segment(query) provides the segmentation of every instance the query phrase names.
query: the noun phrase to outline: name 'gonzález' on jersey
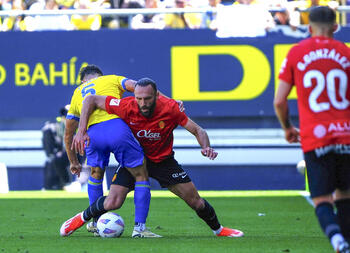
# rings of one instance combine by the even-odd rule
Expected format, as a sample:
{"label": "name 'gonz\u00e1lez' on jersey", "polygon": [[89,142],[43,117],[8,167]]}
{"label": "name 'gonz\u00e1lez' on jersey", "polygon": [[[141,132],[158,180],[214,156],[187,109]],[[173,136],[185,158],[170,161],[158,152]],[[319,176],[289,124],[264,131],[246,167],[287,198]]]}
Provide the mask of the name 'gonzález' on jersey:
{"label": "name 'gonz\u00e1lez' on jersey", "polygon": [[330,50],[327,48],[323,48],[312,51],[311,51],[306,54],[302,57],[302,61],[297,62],[297,67],[300,71],[304,71],[309,64],[317,60],[322,59],[329,59],[333,60],[341,65],[343,69],[345,69],[350,66],[350,62],[347,57],[338,52],[334,49]]}

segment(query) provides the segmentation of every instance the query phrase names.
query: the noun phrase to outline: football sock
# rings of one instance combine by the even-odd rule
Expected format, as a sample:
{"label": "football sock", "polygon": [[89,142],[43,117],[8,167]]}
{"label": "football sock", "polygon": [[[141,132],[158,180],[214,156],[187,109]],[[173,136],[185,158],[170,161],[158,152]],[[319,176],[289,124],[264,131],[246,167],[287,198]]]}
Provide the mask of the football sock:
{"label": "football sock", "polygon": [[341,231],[344,237],[348,240],[350,240],[350,199],[342,199],[336,201],[335,204],[337,208],[337,212],[338,222],[341,228]]}
{"label": "football sock", "polygon": [[216,230],[213,230],[214,234],[216,235],[220,234],[223,228],[223,226],[220,226],[220,228]]}
{"label": "football sock", "polygon": [[221,227],[215,212],[214,208],[204,199],[203,199],[205,204],[204,208],[201,210],[197,210],[196,212],[199,217],[204,220],[213,231],[216,231],[220,229]]}
{"label": "football sock", "polygon": [[103,196],[103,184],[102,186],[103,179],[96,179],[90,176],[88,180],[88,190],[89,202],[91,206],[99,197]]}
{"label": "football sock", "polygon": [[138,181],[140,182],[135,182],[134,202],[135,208],[135,224],[140,223],[146,223],[147,216],[148,216],[150,201],[151,200],[150,185],[149,181]]}
{"label": "football sock", "polygon": [[323,202],[316,207],[315,212],[321,227],[324,232],[329,239],[334,249],[336,250],[340,242],[344,241],[344,239],[342,235],[341,234],[340,227],[337,223],[336,216],[334,212],[333,205],[328,202]]}
{"label": "football sock", "polygon": [[104,207],[104,201],[106,197],[107,196],[102,196],[99,198],[83,212],[83,217],[86,222],[92,218],[98,217],[107,212],[107,211]]}

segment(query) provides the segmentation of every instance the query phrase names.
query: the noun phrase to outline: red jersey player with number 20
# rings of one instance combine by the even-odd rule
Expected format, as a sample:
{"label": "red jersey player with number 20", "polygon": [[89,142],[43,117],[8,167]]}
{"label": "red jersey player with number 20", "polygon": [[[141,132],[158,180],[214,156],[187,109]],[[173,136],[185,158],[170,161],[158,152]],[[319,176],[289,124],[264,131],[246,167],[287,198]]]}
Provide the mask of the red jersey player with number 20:
{"label": "red jersey player with number 20", "polygon": [[[350,86],[350,49],[342,42],[333,39],[333,34],[337,27],[335,20],[335,12],[328,7],[323,7],[312,8],[309,16],[311,37],[300,42],[290,50],[281,68],[279,76],[279,86],[274,101],[274,105],[277,116],[285,133],[286,140],[291,143],[300,141],[304,154],[308,175],[309,186],[311,197],[315,206],[315,212],[322,229],[330,241],[335,251],[343,253],[350,253],[348,241],[350,237]],[[297,92],[300,127],[300,138],[299,130],[292,125],[289,118],[287,98],[294,84]],[[336,216],[334,210],[334,203],[337,209]]]}

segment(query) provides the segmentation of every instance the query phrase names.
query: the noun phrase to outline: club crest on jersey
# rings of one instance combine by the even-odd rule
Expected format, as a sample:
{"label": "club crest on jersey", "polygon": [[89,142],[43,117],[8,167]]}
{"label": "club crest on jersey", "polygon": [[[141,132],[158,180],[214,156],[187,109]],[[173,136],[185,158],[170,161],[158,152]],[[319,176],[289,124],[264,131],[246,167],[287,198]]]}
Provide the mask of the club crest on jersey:
{"label": "club crest on jersey", "polygon": [[157,140],[161,139],[160,133],[154,133],[150,131],[152,130],[142,130],[138,131],[136,135],[138,136],[136,137],[142,138],[146,138],[152,140]]}
{"label": "club crest on jersey", "polygon": [[110,104],[108,105],[113,106],[119,106],[120,102],[120,99],[111,99],[110,102]]}
{"label": "club crest on jersey", "polygon": [[158,127],[162,129],[166,126],[165,125],[164,121],[161,121],[157,124],[160,126]]}

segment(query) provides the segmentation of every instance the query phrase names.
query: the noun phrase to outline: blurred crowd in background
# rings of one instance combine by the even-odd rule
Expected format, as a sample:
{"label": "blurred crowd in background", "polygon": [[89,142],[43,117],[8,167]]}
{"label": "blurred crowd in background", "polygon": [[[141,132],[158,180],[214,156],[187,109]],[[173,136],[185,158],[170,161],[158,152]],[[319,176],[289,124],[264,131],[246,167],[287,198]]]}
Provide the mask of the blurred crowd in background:
{"label": "blurred crowd in background", "polygon": [[[327,5],[335,9],[339,6],[345,6],[350,5],[350,0],[296,0],[292,1],[288,0],[0,0],[0,11],[13,10],[32,10],[36,11],[43,10],[84,9],[90,9],[94,10],[103,9],[117,9],[128,8],[132,9],[145,8],[156,8],[160,9],[169,8],[204,8],[217,7],[218,12],[208,11],[204,13],[194,13],[174,14],[168,13],[147,15],[137,14],[128,19],[128,16],[102,15],[97,14],[89,15],[50,15],[20,16],[0,17],[0,31],[32,31],[55,30],[97,30],[106,28],[111,29],[127,28],[138,29],[160,29],[175,28],[180,29],[184,28],[193,29],[204,28],[217,29],[217,15],[220,11],[227,7],[239,9],[238,6],[249,6],[258,8],[259,12],[264,11],[262,18],[264,20],[259,20],[259,24],[263,24],[266,30],[273,29],[277,26],[283,25],[288,27],[293,30],[302,25],[308,24],[308,13],[300,11],[313,6],[322,5]],[[350,25],[350,12],[343,13],[338,13],[338,21],[343,25]],[[255,15],[246,15],[243,8],[238,11],[240,18],[248,16],[251,20],[255,19]],[[274,8],[283,8],[283,11],[270,11]]]}

